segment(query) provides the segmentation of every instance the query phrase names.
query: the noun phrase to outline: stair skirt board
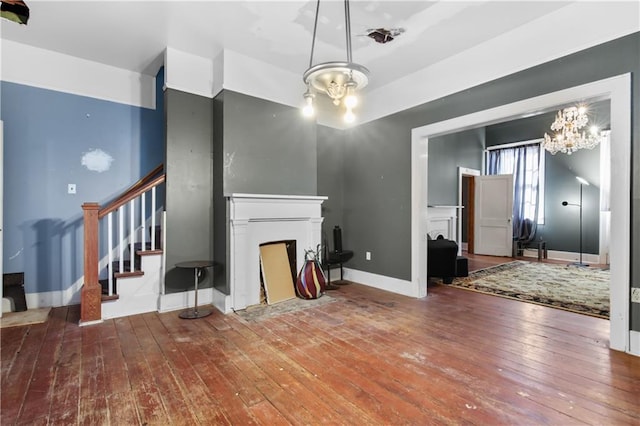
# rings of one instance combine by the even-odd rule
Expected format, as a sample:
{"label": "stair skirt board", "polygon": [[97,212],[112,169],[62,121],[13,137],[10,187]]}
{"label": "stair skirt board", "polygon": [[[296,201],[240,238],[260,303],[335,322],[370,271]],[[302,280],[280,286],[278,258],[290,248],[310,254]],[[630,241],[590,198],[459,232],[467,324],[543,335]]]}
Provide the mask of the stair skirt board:
{"label": "stair skirt board", "polygon": [[152,255],[143,256],[141,260],[142,264],[143,275],[127,277],[121,277],[117,279],[118,299],[102,302],[102,319],[116,318],[125,316],[158,311],[161,287],[160,288],[162,256],[161,254]]}
{"label": "stair skirt board", "polygon": [[156,312],[158,308],[159,298],[158,294],[141,294],[131,297],[121,298],[116,300],[103,302],[102,305],[102,319],[111,319],[151,312]]}

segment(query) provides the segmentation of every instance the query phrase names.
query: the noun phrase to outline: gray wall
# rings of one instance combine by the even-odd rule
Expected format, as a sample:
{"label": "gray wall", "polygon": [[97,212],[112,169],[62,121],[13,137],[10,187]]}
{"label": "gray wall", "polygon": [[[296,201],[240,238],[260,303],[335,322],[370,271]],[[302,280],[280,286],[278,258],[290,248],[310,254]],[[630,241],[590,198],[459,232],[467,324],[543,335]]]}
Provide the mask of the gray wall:
{"label": "gray wall", "polygon": [[209,197],[215,208],[211,238],[215,247],[214,256],[215,287],[229,295],[227,207],[226,197],[234,193],[301,195],[317,195],[317,170],[318,164],[317,127],[316,122],[302,119],[299,109],[224,89],[214,99],[209,121],[213,123],[213,181]]}
{"label": "gray wall", "polygon": [[483,153],[485,141],[484,128],[479,128],[428,139],[428,205],[458,205],[458,167],[481,170]]}
{"label": "gray wall", "polygon": [[[344,219],[345,223],[344,244],[354,250],[354,260],[350,266],[360,270],[408,280],[411,273],[410,211],[411,195],[410,191],[411,129],[417,127],[567,88],[626,73],[633,72],[632,98],[634,111],[640,111],[640,87],[637,82],[640,71],[640,33],[636,33],[460,92],[362,125],[352,131],[345,149]],[[640,220],[640,155],[640,125],[635,114],[632,123],[633,163],[633,224]],[[640,227],[633,226],[632,253],[640,251]],[[635,304],[632,310],[634,329],[640,329],[640,311]],[[640,274],[640,262],[632,262],[632,283]],[[374,250],[372,260],[364,261],[365,250]]]}
{"label": "gray wall", "polygon": [[223,104],[224,194],[245,193],[297,195],[316,195],[317,183],[316,123],[311,120],[303,120],[299,109],[231,91],[225,90]]}
{"label": "gray wall", "polygon": [[[579,151],[569,156],[557,154],[555,156],[547,154],[546,158],[545,189],[545,225],[538,225],[537,236],[548,242],[548,249],[553,250],[579,252],[580,229],[579,225],[580,215],[580,207],[572,206],[562,206],[563,200],[573,204],[579,204],[580,198],[580,185],[575,176],[580,176],[590,181],[590,186],[583,186],[583,229],[582,233],[583,243],[582,253],[599,254],[599,204],[600,196],[598,184],[599,176],[599,147],[592,150]],[[597,176],[591,176],[595,170]]]}
{"label": "gray wall", "polygon": [[344,151],[346,132],[325,126],[317,125],[317,152],[318,170],[317,187],[318,195],[328,196],[328,200],[324,201],[322,205],[322,216],[324,220],[322,226],[322,243],[327,246],[327,250],[333,250],[334,246],[332,229],[336,226],[343,227],[343,215],[344,205],[343,196],[344,174]]}
{"label": "gray wall", "polygon": [[[180,269],[173,267],[177,262],[196,260],[209,260],[213,258],[213,204],[212,200],[213,182],[212,144],[213,140],[213,103],[212,99],[182,92],[168,88],[165,93],[166,133],[166,236],[167,244],[165,248],[166,263],[165,284],[168,293],[181,291],[193,287],[194,279],[193,270]],[[213,285],[209,272],[202,277],[202,287]]]}
{"label": "gray wall", "polygon": [[229,293],[228,249],[227,244],[228,239],[227,226],[227,208],[226,201],[223,190],[224,182],[224,114],[224,91],[218,94],[213,100],[213,194],[214,216],[213,240],[214,250],[214,266],[213,270],[214,278],[214,286],[219,290],[227,294]]}
{"label": "gray wall", "polygon": [[[414,121],[401,114],[367,123],[347,131],[344,162],[345,166],[343,247],[354,251],[354,258],[349,261],[349,267],[360,270],[402,279],[410,279],[411,263],[410,254],[411,186],[411,152],[410,139]],[[365,260],[365,251],[370,251],[372,256],[370,261]]]}

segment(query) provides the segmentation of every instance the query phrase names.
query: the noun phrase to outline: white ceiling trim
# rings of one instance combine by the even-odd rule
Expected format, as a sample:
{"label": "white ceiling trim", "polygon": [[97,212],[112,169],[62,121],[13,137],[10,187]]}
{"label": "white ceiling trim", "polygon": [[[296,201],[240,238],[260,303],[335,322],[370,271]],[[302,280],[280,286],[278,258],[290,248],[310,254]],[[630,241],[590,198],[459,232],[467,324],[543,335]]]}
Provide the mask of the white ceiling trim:
{"label": "white ceiling trim", "polygon": [[215,85],[214,80],[222,80],[222,76],[214,76],[214,64],[213,60],[195,55],[179,51],[179,50],[168,47],[165,50],[164,64],[165,66],[165,78],[164,87],[211,98],[215,95],[214,90]]}
{"label": "white ceiling trim", "polygon": [[110,101],[130,105],[154,109],[156,105],[155,92],[155,77],[39,48],[7,40],[2,38],[2,80],[15,83]]}
{"label": "white ceiling trim", "polygon": [[613,8],[609,3],[578,2],[562,8],[551,14],[522,26],[508,33],[403,78],[364,95],[360,123],[371,121],[487,82],[635,32],[640,31],[640,2],[628,2]]}
{"label": "white ceiling trim", "polygon": [[231,50],[225,49],[224,54],[224,80],[223,87],[226,89],[290,106],[297,107],[302,105],[304,89],[302,76],[292,72],[258,60]]}

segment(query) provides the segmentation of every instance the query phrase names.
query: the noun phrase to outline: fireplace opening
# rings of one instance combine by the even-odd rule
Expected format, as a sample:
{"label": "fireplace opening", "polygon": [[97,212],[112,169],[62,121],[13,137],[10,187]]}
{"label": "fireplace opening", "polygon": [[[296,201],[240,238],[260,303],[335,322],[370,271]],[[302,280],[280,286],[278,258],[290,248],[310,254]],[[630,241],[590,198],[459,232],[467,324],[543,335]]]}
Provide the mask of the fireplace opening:
{"label": "fireplace opening", "polygon": [[[259,244],[260,247],[277,244],[284,244],[286,249],[288,261],[292,282],[294,286],[294,292],[295,290],[295,282],[297,278],[297,251],[296,240],[281,240],[277,241],[271,241]],[[260,304],[267,304],[267,300],[264,276],[263,278],[261,259],[258,260],[258,265],[260,285]]]}

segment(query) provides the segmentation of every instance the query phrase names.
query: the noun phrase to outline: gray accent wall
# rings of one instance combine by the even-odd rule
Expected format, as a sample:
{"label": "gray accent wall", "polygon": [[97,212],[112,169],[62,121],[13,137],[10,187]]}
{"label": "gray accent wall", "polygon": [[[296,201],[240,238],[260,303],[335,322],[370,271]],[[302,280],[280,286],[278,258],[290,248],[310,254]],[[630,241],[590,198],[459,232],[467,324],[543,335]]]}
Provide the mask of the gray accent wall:
{"label": "gray accent wall", "polygon": [[224,194],[241,193],[298,195],[317,195],[316,123],[312,121],[303,119],[299,109],[231,91],[225,89],[223,105],[223,127]]}
{"label": "gray accent wall", "polygon": [[[561,202],[566,201],[572,204],[580,204],[580,183],[576,180],[576,176],[580,176],[590,181],[590,186],[583,186],[583,200],[582,253],[599,254],[599,204],[600,200],[599,183],[599,147],[592,150],[579,151],[569,156],[558,154],[554,155],[546,154],[545,193],[545,221],[544,225],[539,224],[536,237],[547,241],[548,250],[579,252],[580,248],[580,209],[576,206],[563,206]],[[597,176],[590,176],[594,170]]]}
{"label": "gray accent wall", "polygon": [[[413,120],[402,115],[395,115],[364,124],[348,131],[344,150],[345,154],[344,207],[343,248],[353,250],[355,255],[349,262],[350,268],[396,278],[409,280],[411,271],[410,249],[411,191],[411,148],[410,143]],[[371,260],[365,260],[365,251],[371,252]]]}
{"label": "gray accent wall", "polygon": [[214,278],[214,286],[225,294],[229,294],[228,284],[229,280],[228,260],[228,253],[227,206],[223,191],[224,152],[224,92],[220,92],[213,100],[213,189],[214,223],[212,239],[214,247],[214,266],[213,270]]}
{"label": "gray accent wall", "polygon": [[344,209],[343,191],[344,181],[344,150],[346,133],[344,131],[324,126],[318,124],[317,131],[317,153],[318,171],[317,176],[318,195],[328,196],[327,200],[322,203],[322,217],[324,218],[322,226],[322,244],[327,246],[327,250],[334,250],[333,231],[334,226],[344,227],[342,214]]}
{"label": "gray accent wall", "polygon": [[299,109],[224,89],[213,99],[209,122],[213,123],[212,138],[213,153],[212,170],[213,181],[209,197],[215,209],[212,228],[213,232],[208,234],[214,247],[214,287],[229,295],[228,246],[229,237],[227,197],[234,193],[295,195],[324,195],[317,193],[317,169],[318,165],[317,124],[312,120],[303,120]]}
{"label": "gray accent wall", "polygon": [[[429,124],[567,88],[631,72],[632,76],[632,110],[636,112],[632,119],[632,173],[633,177],[632,260],[640,250],[640,233],[636,225],[640,220],[640,143],[640,125],[636,115],[640,108],[640,86],[637,81],[640,70],[640,32],[576,53],[445,97],[362,125],[351,130],[345,150],[344,223],[345,221],[344,244],[354,250],[353,268],[405,280],[410,280],[411,230],[410,216],[411,188],[411,129]],[[632,305],[633,329],[640,329],[640,309]],[[632,283],[640,276],[640,262],[632,262]],[[365,250],[373,250],[372,261],[364,261]]]}
{"label": "gray accent wall", "polygon": [[477,128],[456,133],[430,138],[428,144],[428,205],[458,205],[458,167],[481,170],[483,152],[485,144],[485,128]]}
{"label": "gray accent wall", "polygon": [[[185,261],[213,259],[213,163],[212,159],[213,131],[213,103],[212,99],[167,88],[165,92],[166,131],[166,226],[165,230],[167,244],[164,248],[166,259],[165,286],[167,294],[193,288],[194,284],[194,270],[175,268],[176,263]],[[210,268],[201,278],[199,286],[207,287],[213,286]]]}

